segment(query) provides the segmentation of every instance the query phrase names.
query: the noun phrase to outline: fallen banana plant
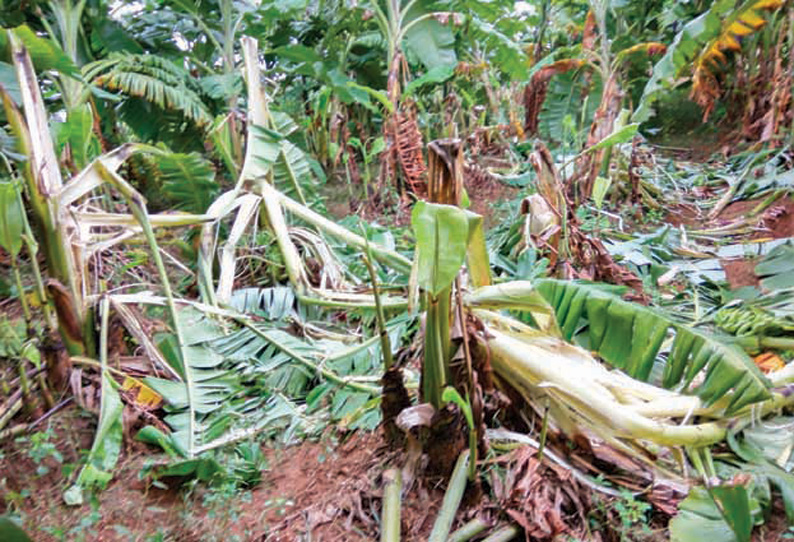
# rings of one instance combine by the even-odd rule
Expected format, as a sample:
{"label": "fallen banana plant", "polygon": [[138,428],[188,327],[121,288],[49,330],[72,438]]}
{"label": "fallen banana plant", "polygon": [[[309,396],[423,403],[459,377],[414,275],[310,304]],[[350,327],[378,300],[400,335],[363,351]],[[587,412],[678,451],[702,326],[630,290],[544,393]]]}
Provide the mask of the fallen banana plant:
{"label": "fallen banana plant", "polygon": [[[381,343],[378,335],[352,345],[323,336],[320,340],[302,339],[280,329],[289,324],[293,313],[278,310],[279,298],[264,290],[256,296],[259,300],[269,298],[271,305],[249,314],[183,300],[177,301],[183,328],[184,349],[179,350],[175,334],[164,334],[158,337],[157,346],[178,379],[147,377],[143,382],[163,397],[169,413],[164,420],[174,432],[167,434],[151,426],[145,428],[137,438],[162,447],[178,457],[190,459],[202,453],[249,438],[259,433],[279,431],[287,442],[297,432],[311,432],[312,416],[324,398],[333,397],[328,415],[337,421],[356,413],[358,409],[379,395],[380,389],[365,377],[380,367]],[[113,305],[140,304],[166,306],[167,298],[143,293],[111,296]],[[384,325],[393,343],[397,345],[411,319],[400,317]],[[252,308],[251,304],[232,299],[232,305]],[[307,405],[299,406],[296,400],[306,401]]]}
{"label": "fallen banana plant", "polygon": [[[683,395],[639,382],[621,373],[608,371],[583,350],[554,338],[527,338],[486,326],[485,333],[489,338],[482,342],[483,355],[489,355],[495,372],[506,383],[520,391],[531,404],[543,396],[551,397],[558,408],[552,411],[562,428],[574,433],[582,423],[593,431],[594,435],[612,441],[618,438],[652,442],[667,446],[706,446],[725,439],[730,424],[720,412],[706,408],[697,397]],[[757,413],[767,413],[792,402],[782,395],[762,405]],[[704,423],[682,424],[674,418],[686,418],[688,414],[715,419]]]}
{"label": "fallen banana plant", "polygon": [[[769,382],[746,354],[740,349],[731,346],[727,337],[721,341],[710,335],[679,324],[661,312],[625,301],[613,294],[586,283],[565,282],[549,279],[538,282],[538,290],[554,308],[565,339],[570,341],[583,327],[587,327],[587,347],[596,352],[610,364],[643,381],[649,380],[662,346],[669,343],[661,384],[666,388],[679,386],[683,389],[689,388],[709,405],[724,397],[729,390],[734,390],[725,412],[729,414],[747,405],[770,399]],[[696,377],[705,369],[705,374],[701,382],[695,383]]]}
{"label": "fallen banana plant", "polygon": [[[144,199],[118,172],[123,163],[135,153],[164,154],[162,149],[130,143],[96,159],[67,183],[61,181],[46,126],[46,115],[30,61],[21,45],[16,47],[14,59],[21,86],[26,89],[24,116],[5,90],[0,92],[23,154],[32,157],[24,172],[32,202],[47,240],[49,268],[68,285],[57,290],[66,302],[56,310],[71,353],[94,366],[105,367],[108,306],[116,307],[123,322],[171,379],[148,377],[144,383],[165,399],[170,435],[152,426],[145,428],[139,438],[159,445],[175,456],[192,461],[197,455],[268,430],[281,429],[288,440],[296,430],[309,431],[307,409],[337,420],[373,425],[378,419],[364,416],[381,389],[366,380],[381,358],[378,336],[352,345],[320,330],[320,340],[302,340],[277,328],[290,322],[266,323],[226,307],[233,305],[234,247],[263,208],[287,264],[298,301],[330,306],[363,307],[374,306],[374,297],[353,291],[338,292],[347,285],[337,282],[332,290],[310,286],[302,261],[282,214],[282,203],[297,210],[304,221],[363,249],[368,241],[334,225],[272,189],[267,182],[273,170],[262,165],[252,133],[258,124],[249,123],[249,146],[237,189],[220,197],[204,214],[148,214]],[[104,296],[100,362],[92,361],[93,310],[99,280],[91,275],[102,265],[88,266],[92,258],[101,263],[101,255],[114,246],[141,238],[149,246],[163,296],[143,292]],[[174,296],[163,256],[172,257],[160,248],[154,228],[191,226],[205,224],[199,283],[207,303],[195,304]],[[119,435],[117,394],[112,380],[103,369],[100,427],[89,463],[68,495],[71,502],[80,502],[82,488],[107,481],[117,454],[105,450]],[[125,305],[165,306],[170,316],[170,332],[151,339]],[[252,119],[266,115],[266,98],[261,93],[255,40],[244,40],[247,65],[256,72],[250,77]],[[221,272],[216,286],[211,270],[214,258],[214,230],[225,216],[237,209],[237,217],[220,258]],[[389,262],[407,273],[411,261],[371,243],[373,259]],[[130,213],[107,213],[87,197],[101,187],[115,208],[126,203]],[[400,318],[385,326],[397,347],[409,318]],[[380,296],[385,308],[404,307],[406,301]],[[298,150],[291,148],[279,158],[286,160]],[[182,272],[187,267],[172,258]],[[246,189],[259,183],[259,192]],[[300,407],[294,400],[307,401]],[[332,397],[328,410],[323,406]]]}
{"label": "fallen banana plant", "polygon": [[[248,133],[245,161],[235,189],[220,196],[207,211],[216,219],[204,226],[201,238],[199,262],[199,283],[203,299],[210,304],[227,304],[231,295],[236,267],[235,249],[246,231],[258,223],[260,209],[273,233],[282,256],[290,283],[301,302],[329,308],[375,308],[375,300],[371,294],[361,293],[341,279],[332,288],[312,285],[298,249],[291,236],[285,210],[323,234],[337,238],[348,245],[365,251],[367,240],[328,220],[301,203],[295,201],[274,187],[272,160],[268,158],[273,152],[267,142],[257,136],[258,131],[272,128],[274,121],[268,107],[268,99],[261,86],[257,44],[252,38],[243,38],[243,50],[249,99]],[[370,242],[370,249],[374,259],[405,273],[410,271],[411,261],[398,253]],[[218,246],[217,224],[236,210],[236,215],[229,235],[221,247],[220,268],[216,287],[213,270],[214,255]],[[405,298],[382,295],[380,300],[384,308],[402,309],[408,305]],[[333,266],[330,249],[322,251],[321,266]],[[290,153],[300,152],[295,148],[291,148]]]}
{"label": "fallen banana plant", "polygon": [[70,505],[79,505],[83,503],[83,490],[96,487],[104,488],[112,477],[112,472],[120,455],[123,435],[122,411],[123,407],[115,382],[110,376],[108,369],[108,336],[110,303],[106,296],[101,303],[100,359],[101,365],[101,401],[98,425],[93,444],[85,464],[72,487],[64,493],[64,501]]}
{"label": "fallen banana plant", "polygon": [[[582,421],[599,437],[644,440],[667,446],[704,446],[723,440],[729,427],[739,419],[769,413],[791,402],[786,393],[772,392],[772,383],[783,385],[791,372],[790,366],[765,378],[744,354],[682,326],[644,307],[629,303],[592,285],[548,280],[534,288],[527,282],[507,283],[477,290],[466,297],[466,301],[485,326],[479,342],[482,355],[487,355],[496,374],[506,383],[521,392],[531,404],[545,396],[551,397],[556,405],[552,412],[563,430],[574,433]],[[679,364],[674,368],[680,379],[682,362],[689,362],[687,384],[702,378],[700,385],[671,390],[645,383],[619,371],[609,371],[586,351],[568,343],[548,331],[542,331],[489,309],[504,308],[529,310],[538,321],[553,311],[543,298],[552,300],[564,336],[570,337],[589,321],[591,332],[603,342],[588,345],[614,365],[631,369],[627,361],[644,360],[635,366],[642,375],[648,375],[665,339],[669,342],[667,364]],[[695,341],[687,354],[676,341]],[[649,321],[654,336],[665,334],[649,341],[650,331],[638,329]],[[608,310],[611,304],[619,305],[623,312]],[[694,417],[707,420],[702,423],[687,423]],[[666,337],[669,327],[675,335],[672,340]],[[678,385],[678,380],[668,377],[665,381]]]}

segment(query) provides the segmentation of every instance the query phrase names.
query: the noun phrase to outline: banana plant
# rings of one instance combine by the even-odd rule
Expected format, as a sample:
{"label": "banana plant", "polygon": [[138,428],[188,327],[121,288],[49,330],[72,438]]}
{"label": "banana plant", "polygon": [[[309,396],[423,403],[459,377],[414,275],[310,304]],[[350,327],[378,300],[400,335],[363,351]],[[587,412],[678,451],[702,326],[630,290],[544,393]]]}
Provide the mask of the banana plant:
{"label": "banana plant", "polygon": [[632,119],[640,123],[652,117],[652,107],[665,89],[679,82],[682,75],[691,75],[693,83],[692,95],[704,109],[704,117],[708,117],[720,92],[714,69],[727,60],[724,52],[741,50],[740,40],[762,28],[766,22],[766,16],[783,6],[785,2],[778,0],[749,0],[738,4],[730,0],[721,0],[713,3],[708,10],[685,25],[676,36],[671,46],[654,67],[652,76],[646,85],[640,102]]}
{"label": "banana plant", "polygon": [[[764,416],[793,401],[783,393],[772,393],[770,398],[729,413],[730,405],[744,390],[738,389],[724,391],[721,399],[708,406],[698,397],[644,383],[618,371],[609,371],[586,351],[491,310],[475,310],[474,314],[482,321],[488,338],[478,341],[477,355],[487,355],[498,381],[521,394],[530,406],[548,404],[550,427],[569,436],[583,433],[596,436],[618,450],[636,457],[637,449],[652,449],[656,446],[685,447],[690,450],[700,450],[726,439],[731,428],[749,422],[755,416]],[[644,461],[651,470],[679,479],[678,467],[661,462]],[[791,376],[784,371],[770,377],[778,382]],[[519,301],[515,291],[506,295],[514,304]],[[489,295],[491,306],[499,306],[493,295]],[[476,307],[476,301],[469,298],[469,306]],[[692,422],[692,415],[700,417],[698,422]]]}
{"label": "banana plant", "polygon": [[84,465],[74,483],[64,494],[64,501],[70,505],[79,505],[83,503],[83,494],[85,490],[105,487],[112,477],[112,472],[120,455],[123,436],[123,426],[122,417],[123,405],[117,389],[117,383],[111,378],[108,368],[108,339],[110,304],[110,299],[106,295],[102,300],[100,310],[101,329],[100,334],[100,360],[101,396],[98,426],[95,435],[94,442]]}
{"label": "banana plant", "polygon": [[[639,124],[628,124],[621,119],[625,94],[624,89],[628,62],[640,55],[653,56],[664,52],[667,48],[664,44],[656,42],[644,42],[635,44],[615,52],[611,50],[607,30],[608,0],[593,0],[585,23],[580,51],[571,57],[554,60],[552,54],[539,62],[530,70],[531,80],[525,92],[526,126],[530,132],[536,132],[542,104],[546,103],[551,111],[546,117],[553,119],[556,125],[550,130],[562,135],[567,112],[574,109],[564,103],[575,96],[576,87],[572,84],[568,91],[569,95],[561,100],[557,95],[544,101],[552,76],[567,74],[573,84],[582,74],[591,79],[595,74],[601,87],[600,102],[592,114],[586,102],[581,109],[582,117],[593,116],[583,149],[575,157],[576,169],[569,183],[569,192],[577,205],[589,201],[597,176],[608,174],[611,157],[611,147],[628,139],[636,132]],[[578,134],[574,134],[574,139],[578,141]]]}
{"label": "banana plant", "polygon": [[[395,176],[399,164],[407,185],[415,191],[425,169],[424,160],[421,149],[422,136],[416,123],[409,114],[402,112],[400,106],[402,90],[402,81],[409,79],[408,64],[403,50],[408,50],[420,60],[427,70],[453,67],[457,62],[452,31],[446,24],[458,20],[460,15],[452,13],[428,11],[420,0],[385,0],[385,11],[381,2],[374,0],[367,4],[375,15],[375,20],[387,44],[387,99],[390,104],[389,113],[383,124],[383,132],[386,144],[386,151],[383,155],[385,170]],[[400,184],[401,192],[404,185]]]}
{"label": "banana plant", "polygon": [[68,232],[76,227],[74,219],[63,211],[59,196],[64,186],[62,176],[49,133],[45,108],[32,62],[25,45],[24,32],[20,38],[19,31],[5,30],[0,41],[5,41],[10,48],[24,111],[24,115],[18,108],[11,94],[4,88],[1,93],[5,112],[17,141],[17,152],[28,158],[22,170],[33,218],[43,235],[42,242],[50,273],[66,287],[75,306],[59,309],[59,325],[67,348],[74,354],[81,354],[91,350],[91,344],[83,341],[88,326],[81,288],[82,272],[76,255],[68,238]]}
{"label": "banana plant", "polygon": [[[606,0],[592,0],[590,4],[594,22],[590,29],[590,33],[597,33],[601,51],[595,51],[594,43],[589,45],[587,35],[583,39],[583,56],[599,71],[603,85],[601,101],[595,112],[585,146],[585,153],[578,158],[574,179],[576,183],[574,191],[577,203],[584,203],[590,199],[595,181],[599,174],[608,174],[611,155],[611,145],[605,145],[613,133],[618,133],[622,127],[619,121],[624,97],[622,72],[628,60],[638,53],[650,55],[654,55],[665,51],[665,45],[653,42],[636,44],[613,54],[610,49],[607,31],[607,14],[610,2]],[[586,22],[585,35],[589,31]]]}
{"label": "banana plant", "polygon": [[[257,41],[246,36],[242,41],[246,80],[248,87],[248,126],[246,153],[236,187],[215,200],[207,211],[214,219],[203,227],[199,263],[199,283],[203,298],[210,304],[227,303],[230,298],[236,264],[235,247],[260,211],[266,216],[282,255],[290,282],[300,300],[306,303],[332,307],[363,306],[373,307],[375,303],[373,295],[339,291],[349,289],[340,284],[336,291],[312,286],[297,248],[291,238],[285,215],[286,211],[328,234],[362,250],[366,249],[367,242],[364,238],[340,227],[284,193],[273,185],[279,185],[298,197],[302,197],[301,186],[305,186],[309,168],[302,151],[273,131],[277,118],[269,109],[269,99],[261,85]],[[230,236],[225,241],[221,256],[219,277],[216,286],[213,269],[214,254],[217,246],[216,223],[236,212]],[[410,270],[411,262],[398,253],[373,244],[371,248],[375,260],[388,262],[404,272]],[[408,301],[383,295],[381,299],[386,307],[404,307]]]}
{"label": "banana plant", "polygon": [[[154,226],[182,226],[200,223],[209,219],[200,215],[166,215],[149,218],[144,199],[116,172],[127,158],[137,152],[163,152],[157,149],[138,144],[125,145],[97,159],[64,184],[47,127],[46,114],[31,60],[24,46],[10,30],[7,35],[10,41],[25,113],[18,110],[8,92],[2,91],[5,110],[17,138],[20,154],[27,156],[23,171],[31,210],[42,234],[49,273],[58,281],[50,290],[65,346],[71,355],[83,359],[94,354],[92,307],[89,296],[92,292],[88,277],[88,261],[91,255],[142,233],[151,248],[171,315],[181,360],[187,358],[185,344],[169,281],[153,231]],[[85,195],[105,184],[117,191],[130,207],[129,215],[79,210],[77,205]],[[103,385],[103,398],[107,398],[108,406],[102,410],[101,428],[113,424],[118,405],[113,406],[113,391]],[[97,451],[98,456],[106,457],[112,464],[115,460],[104,451]],[[101,356],[106,349],[106,338],[103,333]],[[80,484],[96,477],[89,472]],[[189,385],[191,375],[188,371],[184,376]],[[99,434],[100,442],[106,436],[104,430]],[[106,459],[98,458],[99,462],[107,467]],[[103,383],[111,385],[103,373]],[[196,422],[191,416],[190,426]],[[108,318],[106,309],[102,318]]]}
{"label": "banana plant", "polygon": [[400,77],[403,59],[403,49],[405,48],[418,57],[428,70],[441,66],[454,66],[457,61],[453,46],[454,38],[451,31],[439,23],[438,19],[448,19],[452,14],[426,11],[419,0],[410,0],[406,2],[399,0],[385,0],[385,11],[379,1],[372,1],[367,4],[374,13],[379,29],[387,41],[388,85],[389,98],[396,110],[401,90]]}
{"label": "banana plant", "polygon": [[379,154],[385,149],[385,142],[383,137],[378,137],[367,146],[367,143],[362,143],[360,139],[356,138],[350,138],[347,143],[358,150],[362,157],[364,162],[364,191],[365,197],[368,197],[372,174],[371,165]]}
{"label": "banana plant", "polygon": [[[724,336],[721,341],[708,334],[678,324],[671,318],[655,310],[624,301],[614,294],[586,284],[545,279],[535,286],[554,308],[565,340],[570,341],[583,328],[587,328],[587,347],[596,352],[609,363],[643,382],[650,379],[662,345],[673,335],[661,382],[665,388],[688,387],[708,405],[725,399],[725,391],[736,390],[726,407],[726,413],[730,414],[750,404],[771,399],[770,383],[753,362],[741,349],[726,344],[730,340]],[[696,375],[705,370],[707,375],[702,382],[693,385]]]}
{"label": "banana plant", "polygon": [[469,219],[464,211],[454,206],[417,202],[412,213],[412,224],[417,241],[417,253],[415,282],[425,293],[426,309],[424,359],[422,370],[422,399],[438,409],[442,406],[442,393],[449,379],[449,363],[451,359],[450,324],[451,288],[465,259],[469,240]]}

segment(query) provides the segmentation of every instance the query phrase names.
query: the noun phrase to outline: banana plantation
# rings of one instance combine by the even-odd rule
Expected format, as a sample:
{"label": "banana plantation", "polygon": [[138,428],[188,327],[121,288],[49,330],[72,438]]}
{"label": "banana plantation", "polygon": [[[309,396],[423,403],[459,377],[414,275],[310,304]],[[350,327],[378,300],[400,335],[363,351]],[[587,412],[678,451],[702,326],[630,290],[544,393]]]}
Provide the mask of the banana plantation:
{"label": "banana plantation", "polygon": [[794,1],[776,0],[0,0],[0,541],[335,541],[743,542],[794,539]]}

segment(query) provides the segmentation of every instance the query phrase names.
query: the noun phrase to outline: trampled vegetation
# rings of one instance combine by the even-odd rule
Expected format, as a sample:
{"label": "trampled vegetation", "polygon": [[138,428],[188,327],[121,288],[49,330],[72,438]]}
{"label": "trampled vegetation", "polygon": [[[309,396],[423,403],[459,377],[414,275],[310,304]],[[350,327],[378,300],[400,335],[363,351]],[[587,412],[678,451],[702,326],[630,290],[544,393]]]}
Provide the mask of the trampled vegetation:
{"label": "trampled vegetation", "polygon": [[0,3],[0,511],[0,539],[9,540],[634,540],[737,542],[794,538],[794,7],[789,0],[704,1],[234,0],[31,0]]}

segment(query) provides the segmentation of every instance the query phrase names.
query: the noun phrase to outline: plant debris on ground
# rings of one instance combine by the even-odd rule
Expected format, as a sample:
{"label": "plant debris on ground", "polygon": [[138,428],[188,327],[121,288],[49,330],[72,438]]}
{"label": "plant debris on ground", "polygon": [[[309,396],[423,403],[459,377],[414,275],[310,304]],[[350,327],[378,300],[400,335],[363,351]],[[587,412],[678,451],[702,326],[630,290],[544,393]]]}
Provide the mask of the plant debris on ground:
{"label": "plant debris on ground", "polygon": [[143,2],[44,0],[0,7],[0,540],[465,540],[743,542],[794,538],[794,4],[784,0],[693,2],[332,1],[158,0]]}

